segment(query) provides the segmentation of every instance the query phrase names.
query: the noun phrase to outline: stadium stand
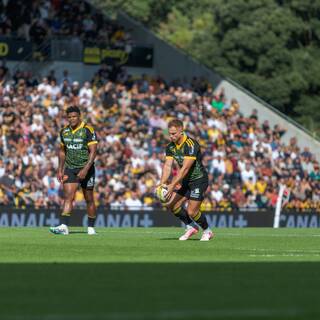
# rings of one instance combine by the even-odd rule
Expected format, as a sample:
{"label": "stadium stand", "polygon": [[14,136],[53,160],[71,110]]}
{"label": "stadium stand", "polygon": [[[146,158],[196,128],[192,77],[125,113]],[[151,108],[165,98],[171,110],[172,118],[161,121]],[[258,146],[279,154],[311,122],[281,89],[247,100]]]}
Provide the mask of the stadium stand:
{"label": "stadium stand", "polygon": [[[69,105],[80,105],[85,119],[96,128],[100,138],[99,153],[96,163],[97,169],[96,204],[114,209],[137,208],[148,210],[162,205],[153,196],[153,188],[160,178],[164,147],[168,141],[166,135],[166,123],[175,116],[184,121],[187,133],[200,140],[204,153],[204,162],[208,169],[210,177],[210,184],[202,210],[220,210],[268,208],[275,207],[280,182],[285,184],[292,190],[286,207],[297,210],[320,210],[320,176],[319,163],[308,148],[300,150],[294,137],[286,146],[281,139],[286,130],[278,125],[272,126],[266,121],[260,122],[258,111],[254,110],[250,116],[244,116],[235,97],[226,97],[223,88],[217,93],[203,78],[195,77],[190,83],[178,81],[166,82],[162,79],[143,76],[135,79],[119,67],[102,65],[91,80],[81,84],[66,70],[59,76],[53,71],[42,79],[26,70],[13,70],[13,75],[3,61],[0,67],[0,205],[31,206],[38,208],[58,207],[61,203],[61,188],[55,176],[58,162],[57,155],[58,137],[57,132],[65,124],[64,111]],[[0,4],[1,19],[0,35],[21,38],[39,44],[52,37],[78,37],[83,41],[103,42],[111,48],[127,48],[133,43],[130,34],[121,27],[94,10],[86,1],[56,0],[9,0]],[[84,205],[83,193],[77,192],[76,201],[78,206]]]}
{"label": "stadium stand", "polygon": [[[55,176],[58,162],[57,153],[59,129],[66,124],[64,110],[70,105],[79,105],[85,119],[95,127],[100,138],[99,153],[96,163],[97,171],[96,203],[114,209],[129,208],[150,209],[161,206],[153,196],[153,188],[159,179],[164,148],[168,141],[166,124],[173,116],[183,120],[188,133],[201,141],[205,156],[204,162],[210,172],[210,184],[202,210],[220,210],[268,208],[275,207],[280,182],[285,183],[292,191],[286,207],[298,210],[320,210],[320,176],[319,163],[307,147],[301,150],[293,138],[287,146],[280,140],[286,129],[277,126],[271,127],[267,121],[260,123],[258,111],[254,111],[249,117],[244,117],[235,97],[226,97],[223,90],[215,94],[210,84],[199,78],[194,78],[191,83],[172,82],[167,84],[162,78],[150,79],[145,76],[136,79],[122,71],[110,79],[111,71],[102,65],[91,82],[78,83],[66,72],[57,78],[53,72],[40,81],[29,72],[19,71],[10,76],[8,68],[4,66],[0,70],[2,77],[0,88],[0,120],[1,124],[0,155],[0,205],[31,206],[38,208],[57,207],[61,201],[61,188]],[[80,191],[76,196],[76,205],[81,206],[85,203]]]}
{"label": "stadium stand", "polygon": [[100,13],[96,12],[92,6],[86,1],[58,0],[10,0],[6,1],[1,1],[0,6],[1,17],[0,26],[0,36],[7,36],[19,38],[30,41],[39,45],[49,38],[56,37],[79,37],[83,40],[88,42],[93,41],[96,43],[102,42],[109,45],[112,48],[123,48],[131,43],[130,33],[126,32],[123,28]]}

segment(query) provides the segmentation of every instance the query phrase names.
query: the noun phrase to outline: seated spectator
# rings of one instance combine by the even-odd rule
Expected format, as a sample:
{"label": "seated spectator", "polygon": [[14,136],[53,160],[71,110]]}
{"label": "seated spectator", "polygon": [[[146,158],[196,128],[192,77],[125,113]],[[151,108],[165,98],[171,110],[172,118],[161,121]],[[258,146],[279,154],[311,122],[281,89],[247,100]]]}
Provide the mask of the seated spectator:
{"label": "seated spectator", "polygon": [[249,181],[251,179],[254,184],[256,181],[256,175],[253,168],[252,167],[249,161],[245,164],[245,168],[241,171],[241,178],[243,183],[245,183]]}
{"label": "seated spectator", "polygon": [[[128,82],[116,83],[109,80],[109,70],[104,66],[100,72],[99,81],[94,84],[95,90],[88,81],[81,87],[76,79],[72,82],[70,75],[65,70],[61,86],[56,85],[54,72],[50,72],[40,83],[31,73],[20,69],[12,75],[12,79],[6,77],[0,88],[0,163],[0,204],[19,206],[31,205],[38,208],[55,207],[60,204],[61,187],[54,176],[59,164],[56,149],[59,144],[58,133],[62,126],[67,124],[63,111],[67,107],[74,104],[81,107],[85,121],[93,124],[99,137],[99,145],[97,158],[96,205],[112,208],[138,207],[142,209],[161,208],[162,204],[153,197],[153,189],[160,179],[163,155],[167,142],[167,121],[178,115],[186,124],[186,130],[189,135],[199,138],[204,156],[203,160],[209,172],[209,187],[202,207],[212,210],[225,210],[247,208],[274,208],[277,201],[280,183],[289,186],[292,195],[286,207],[298,210],[320,210],[319,200],[320,178],[319,164],[308,149],[299,150],[296,139],[291,139],[289,145],[283,143],[281,137],[284,130],[279,127],[271,129],[268,122],[260,123],[258,113],[254,112],[248,117],[242,116],[240,103],[233,101],[229,106],[223,90],[215,96],[225,104],[220,112],[212,113],[207,106],[213,95],[212,87],[193,88],[190,84],[167,83],[160,79],[150,79],[145,76],[140,79],[130,78]],[[71,10],[76,4],[65,3],[57,7]],[[77,206],[85,205],[83,199],[77,197]],[[173,175],[177,174],[178,167],[174,166]]]}

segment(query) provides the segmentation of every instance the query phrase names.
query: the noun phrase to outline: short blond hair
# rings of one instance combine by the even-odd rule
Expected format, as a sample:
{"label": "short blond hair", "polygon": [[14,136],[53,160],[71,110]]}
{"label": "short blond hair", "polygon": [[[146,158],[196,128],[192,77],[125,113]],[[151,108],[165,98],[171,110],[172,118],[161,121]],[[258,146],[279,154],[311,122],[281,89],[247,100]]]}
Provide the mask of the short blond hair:
{"label": "short blond hair", "polygon": [[171,120],[168,124],[168,128],[174,127],[183,128],[183,122],[181,120],[177,119],[175,119]]}

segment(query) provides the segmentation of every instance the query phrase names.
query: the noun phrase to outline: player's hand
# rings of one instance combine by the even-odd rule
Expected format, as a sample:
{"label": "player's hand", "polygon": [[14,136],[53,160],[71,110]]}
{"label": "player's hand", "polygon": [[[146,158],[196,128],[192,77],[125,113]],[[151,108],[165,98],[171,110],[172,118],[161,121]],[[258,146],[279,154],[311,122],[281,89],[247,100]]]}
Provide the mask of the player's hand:
{"label": "player's hand", "polygon": [[167,188],[167,185],[163,183],[159,183],[155,186],[154,187],[154,193],[156,193],[158,188],[162,186],[163,187]]}
{"label": "player's hand", "polygon": [[81,169],[77,175],[77,176],[79,179],[80,180],[84,180],[88,172],[88,170],[87,170],[83,168],[84,169]]}
{"label": "player's hand", "polygon": [[154,187],[154,190],[156,190],[160,187],[163,186],[161,187],[167,188],[167,185],[163,183],[162,184],[160,183],[158,184]]}
{"label": "player's hand", "polygon": [[57,176],[58,181],[61,183],[63,183],[63,179],[64,175],[63,171],[58,171]]}
{"label": "player's hand", "polygon": [[167,201],[169,201],[175,188],[175,185],[170,184],[166,186],[167,188],[167,193],[165,197]]}

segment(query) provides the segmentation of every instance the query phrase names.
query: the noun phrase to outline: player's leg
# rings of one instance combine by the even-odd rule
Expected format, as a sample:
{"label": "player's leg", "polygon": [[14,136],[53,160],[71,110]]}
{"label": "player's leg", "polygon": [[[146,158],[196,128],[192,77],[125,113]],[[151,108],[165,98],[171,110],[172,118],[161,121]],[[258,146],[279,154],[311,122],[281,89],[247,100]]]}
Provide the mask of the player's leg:
{"label": "player's leg", "polygon": [[187,192],[184,192],[184,190],[179,190],[179,193],[174,192],[171,198],[169,203],[166,205],[170,211],[186,225],[186,230],[184,234],[178,239],[180,240],[186,240],[198,232],[198,227],[190,217],[187,212],[183,206],[183,205],[187,200]]}
{"label": "player's leg", "polygon": [[60,225],[56,227],[52,227],[51,226],[50,231],[55,234],[62,234],[67,235],[69,232],[68,228],[69,222],[70,217],[72,212],[73,206],[74,197],[78,187],[78,183],[71,182],[73,183],[64,183],[63,187],[64,197],[61,216],[60,221]]}
{"label": "player's leg", "polygon": [[93,165],[88,172],[87,176],[85,178],[81,183],[82,190],[83,192],[87,207],[88,221],[88,234],[91,235],[95,235],[96,233],[94,227],[95,222],[96,218],[96,208],[94,198],[94,192],[95,174],[95,170]]}
{"label": "player's leg", "polygon": [[94,198],[94,193],[93,189],[82,189],[87,206],[88,220],[88,234],[91,235],[95,235],[96,233],[94,228],[96,217],[96,208]]}
{"label": "player's leg", "polygon": [[202,201],[192,200],[191,199],[188,201],[188,205],[187,210],[189,216],[204,230],[205,230],[208,228],[208,224],[205,216],[200,210],[201,205]]}
{"label": "player's leg", "polygon": [[205,214],[201,212],[200,208],[206,191],[208,186],[208,182],[205,178],[203,181],[197,181],[191,184],[190,189],[190,193],[187,210],[188,214],[203,230],[203,234],[200,241],[208,241],[213,237],[213,233],[209,227]]}
{"label": "player's leg", "polygon": [[178,194],[175,192],[173,192],[169,202],[166,205],[167,208],[178,218],[185,224],[188,225],[192,223],[192,221],[183,206],[184,202],[188,199],[185,196]]}
{"label": "player's leg", "polygon": [[213,236],[214,235],[209,226],[205,215],[200,209],[202,201],[194,200],[189,200],[188,204],[187,211],[189,215],[203,230],[203,234],[201,238],[201,241],[206,241],[210,240]]}

